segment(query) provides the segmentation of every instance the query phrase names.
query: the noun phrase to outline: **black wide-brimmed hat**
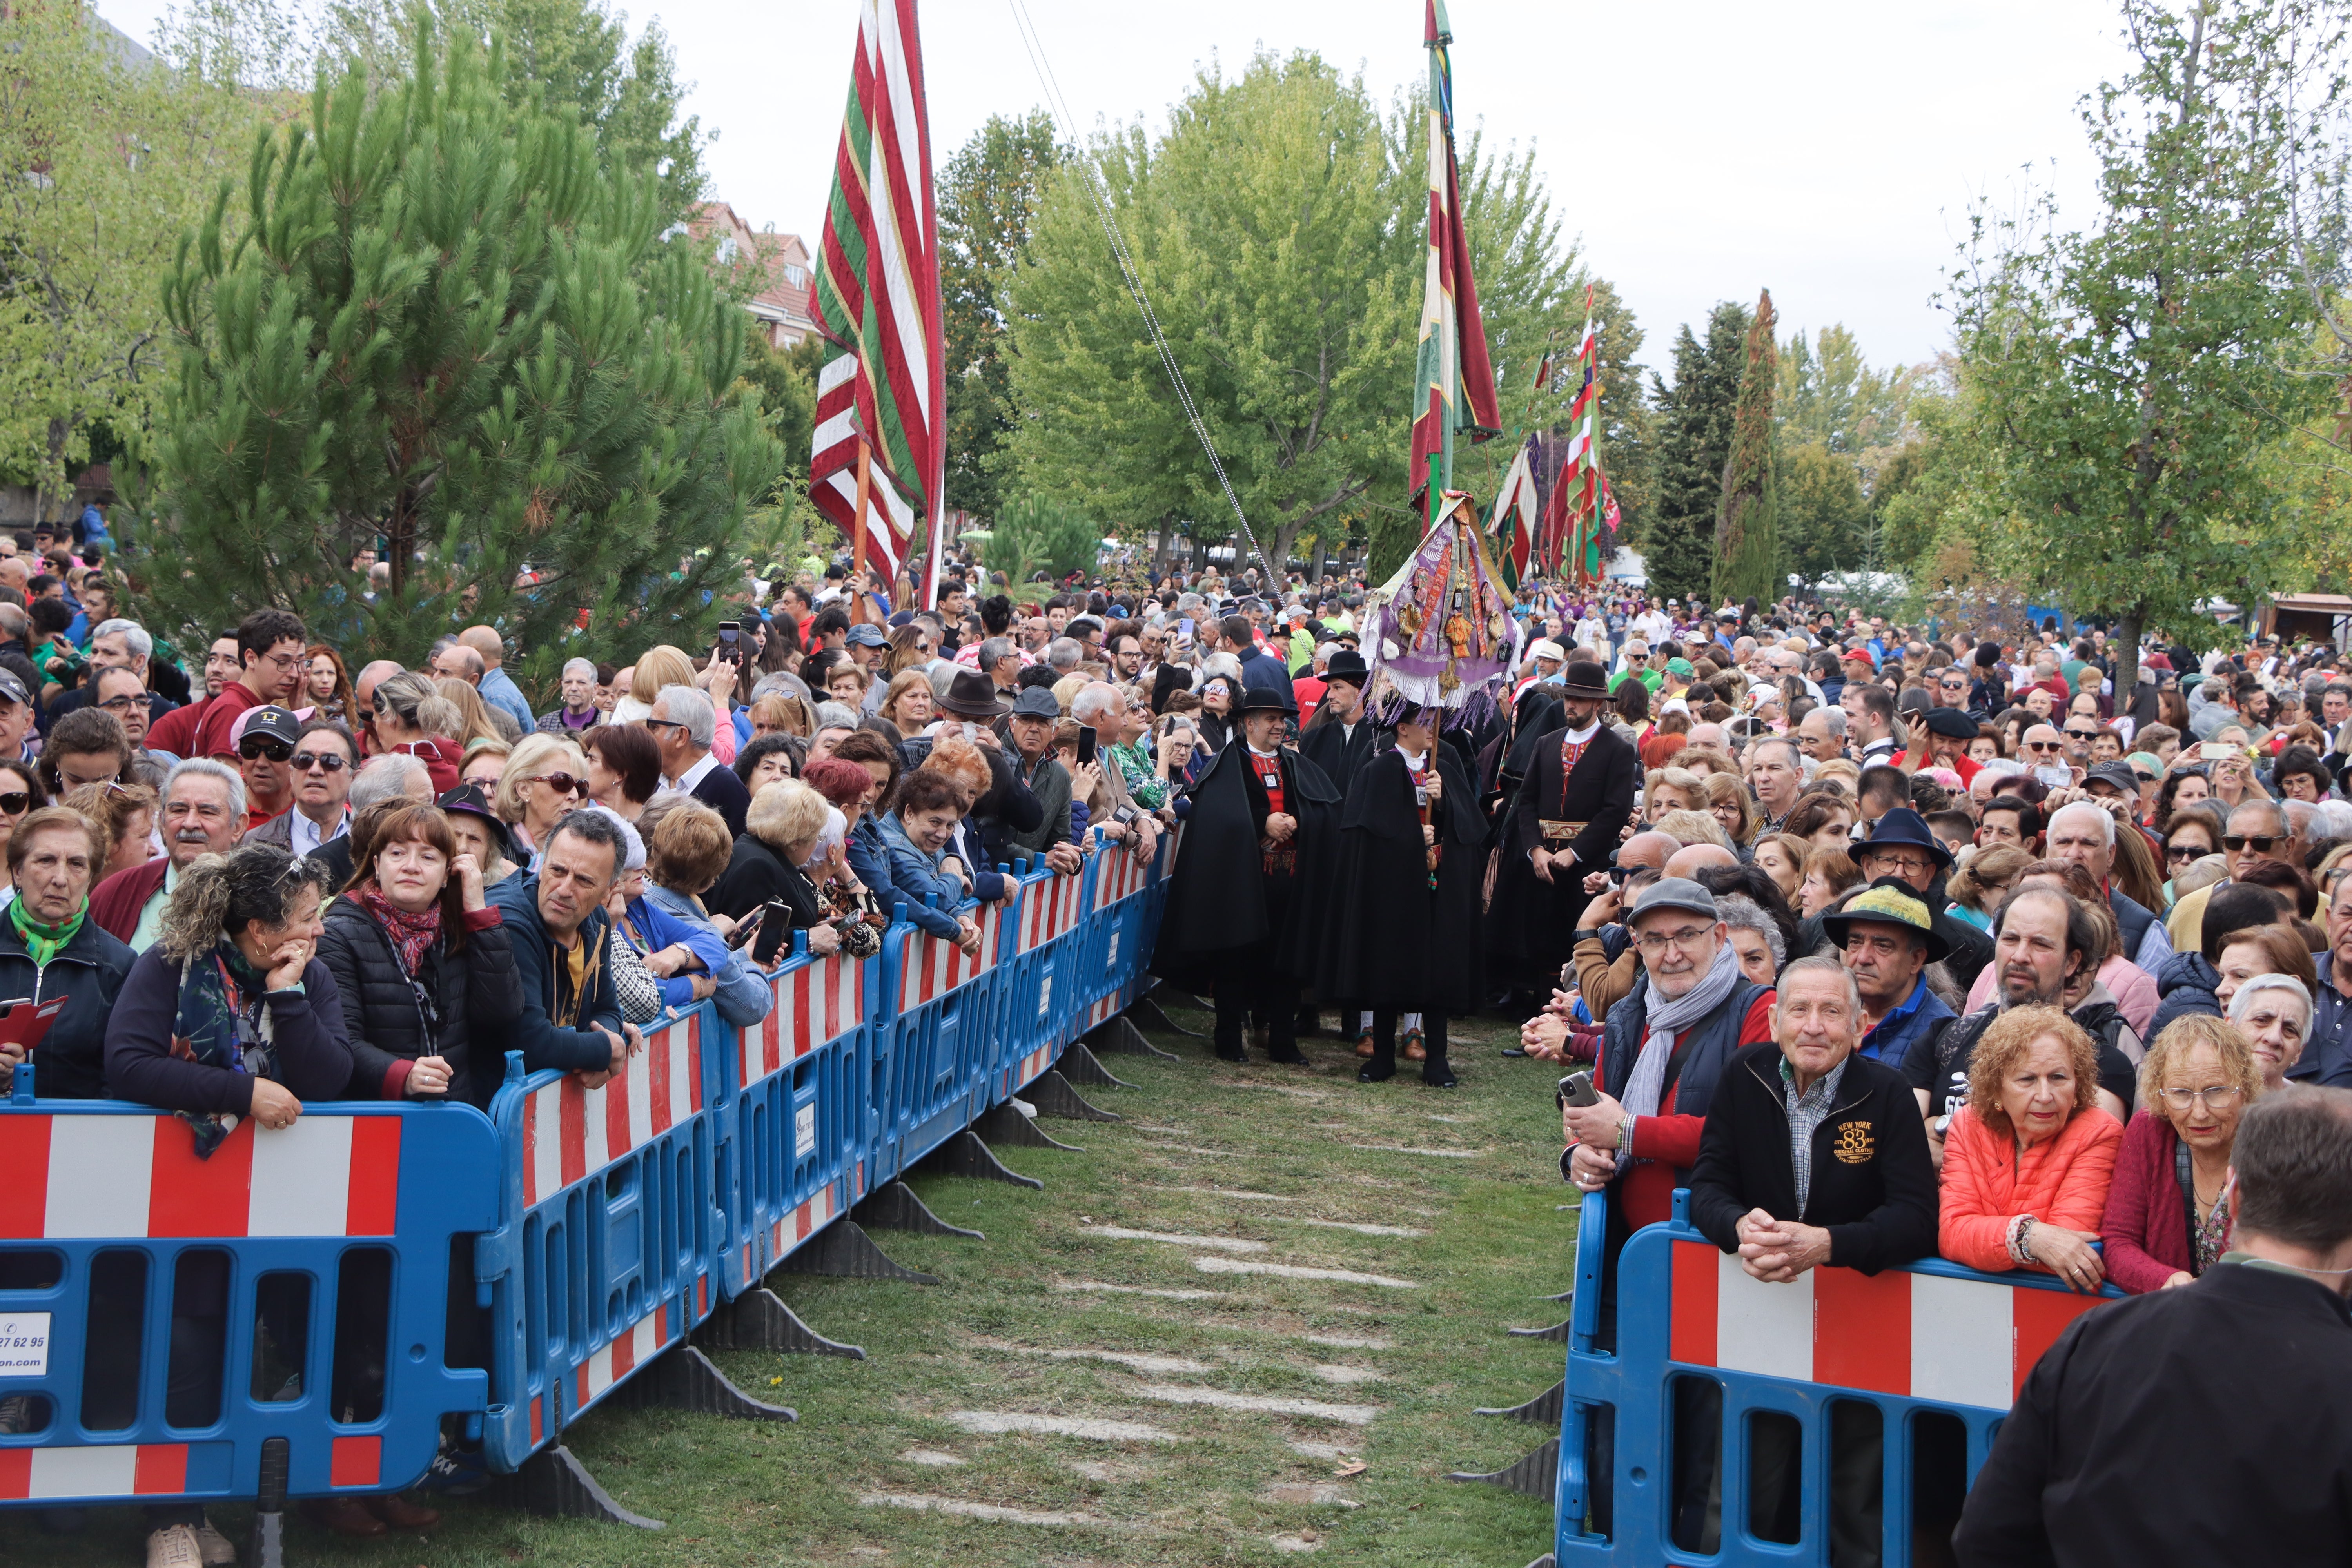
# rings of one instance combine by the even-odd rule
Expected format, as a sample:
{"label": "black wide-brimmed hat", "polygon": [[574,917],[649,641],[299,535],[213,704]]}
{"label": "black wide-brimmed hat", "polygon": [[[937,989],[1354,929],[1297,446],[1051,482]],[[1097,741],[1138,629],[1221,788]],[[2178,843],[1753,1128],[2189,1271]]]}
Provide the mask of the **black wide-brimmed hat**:
{"label": "black wide-brimmed hat", "polygon": [[1327,662],[1324,677],[1326,681],[1345,680],[1360,688],[1369,681],[1369,668],[1361,654],[1354,649],[1343,647],[1332,654]]}
{"label": "black wide-brimmed hat", "polygon": [[479,785],[468,783],[461,784],[439,796],[436,803],[445,814],[460,813],[478,818],[485,825],[501,858],[510,862],[518,859],[508,826],[496,814]]}
{"label": "black wide-brimmed hat", "polygon": [[1897,846],[1917,847],[1928,853],[1939,870],[1949,870],[1956,858],[1932,833],[1920,813],[1906,806],[1891,809],[1879,818],[1868,839],[1854,846],[1852,852],[1856,862],[1872,851]]}
{"label": "black wide-brimmed hat", "polygon": [[1009,707],[1000,696],[991,677],[978,670],[964,670],[954,677],[945,695],[937,700],[940,710],[960,718],[978,720],[997,718],[1007,711]]}
{"label": "black wide-brimmed hat", "polygon": [[1571,697],[1605,700],[1610,694],[1606,669],[1598,662],[1588,660],[1572,660],[1564,667],[1559,686],[1559,694]]}
{"label": "black wide-brimmed hat", "polygon": [[1295,697],[1286,687],[1270,683],[1257,684],[1244,683],[1234,711],[1243,714],[1255,711],[1276,711],[1294,716],[1297,710]]}

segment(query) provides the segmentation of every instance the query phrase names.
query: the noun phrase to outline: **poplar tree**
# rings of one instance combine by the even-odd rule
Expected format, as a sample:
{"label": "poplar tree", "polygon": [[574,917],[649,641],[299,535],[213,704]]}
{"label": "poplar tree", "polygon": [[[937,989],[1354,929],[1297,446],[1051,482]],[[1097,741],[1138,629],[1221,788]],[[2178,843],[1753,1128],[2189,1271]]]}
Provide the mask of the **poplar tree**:
{"label": "poplar tree", "polygon": [[1748,310],[1735,302],[1722,302],[1710,312],[1703,340],[1684,325],[1674,346],[1675,381],[1672,388],[1653,384],[1658,418],[1657,499],[1652,515],[1640,530],[1639,540],[1651,591],[1659,596],[1701,596],[1709,586],[1724,467],[1729,450],[1733,410],[1741,376],[1743,336],[1750,323]]}
{"label": "poplar tree", "polygon": [[1719,601],[1738,602],[1752,597],[1768,604],[1778,596],[1775,571],[1779,545],[1772,411],[1778,372],[1774,313],[1769,290],[1764,290],[1748,329],[1728,453],[1722,477],[1711,595]]}
{"label": "poplar tree", "polygon": [[[405,74],[378,83],[354,60],[333,80],[321,67],[308,121],[258,139],[243,184],[223,184],[203,225],[183,240],[163,299],[173,337],[173,379],[139,463],[132,598],[158,629],[220,626],[258,605],[291,607],[347,653],[417,660],[439,633],[478,620],[498,625],[521,647],[523,676],[546,689],[582,624],[606,647],[633,622],[635,643],[698,641],[711,593],[734,586],[725,550],[783,467],[751,389],[730,390],[742,363],[744,323],[688,247],[663,243],[666,208],[653,173],[603,168],[589,128],[503,93],[503,51],[458,36],[442,49],[420,15]],[[381,541],[391,590],[368,603],[344,568],[351,550]]]}

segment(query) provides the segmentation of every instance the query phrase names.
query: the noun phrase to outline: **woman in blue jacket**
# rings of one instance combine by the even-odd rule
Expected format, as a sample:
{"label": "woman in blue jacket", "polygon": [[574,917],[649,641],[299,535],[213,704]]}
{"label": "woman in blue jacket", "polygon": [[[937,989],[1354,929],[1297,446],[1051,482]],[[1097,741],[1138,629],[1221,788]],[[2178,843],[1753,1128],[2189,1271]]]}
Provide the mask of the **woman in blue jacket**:
{"label": "woman in blue jacket", "polygon": [[713,985],[717,1010],[724,1023],[740,1029],[757,1025],[772,1012],[775,1001],[769,984],[727,941],[727,937],[698,900],[729,866],[732,844],[725,821],[716,810],[690,799],[665,807],[650,807],[640,826],[650,824],[643,894],[632,905],[632,921],[641,908],[647,918],[667,917],[686,933],[685,939]]}
{"label": "woman in blue jacket", "polygon": [[907,918],[927,932],[955,942],[968,952],[977,952],[981,935],[976,922],[956,911],[969,893],[968,871],[945,850],[959,821],[969,807],[970,799],[961,784],[944,773],[924,768],[908,774],[899,784],[898,806],[880,822],[887,882],[873,885],[884,906],[904,905]]}

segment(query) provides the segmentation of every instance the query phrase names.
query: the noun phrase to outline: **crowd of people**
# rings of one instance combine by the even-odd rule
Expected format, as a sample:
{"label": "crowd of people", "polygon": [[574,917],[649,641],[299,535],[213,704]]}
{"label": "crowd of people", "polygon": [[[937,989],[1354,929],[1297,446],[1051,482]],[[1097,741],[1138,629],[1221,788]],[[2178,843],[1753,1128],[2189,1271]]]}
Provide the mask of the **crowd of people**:
{"label": "crowd of people", "polygon": [[[1184,826],[1153,969],[1213,999],[1217,1056],[1297,1063],[1327,1021],[1372,1083],[1412,1061],[1433,1089],[1457,1083],[1447,1023],[1486,1009],[1522,1021],[1515,1054],[1559,1064],[1564,1176],[1606,1201],[1614,1253],[1687,1186],[1694,1223],[1765,1282],[1828,1264],[1870,1271],[1927,1257],[2156,1295],[2202,1282],[2233,1258],[2232,1149],[2250,1108],[2298,1084],[2352,1085],[2352,677],[2328,645],[2149,643],[2132,687],[2105,634],[1987,626],[1937,637],[1814,605],[1689,606],[1637,595],[1519,590],[1512,666],[1488,701],[1437,708],[1402,700],[1368,647],[1366,584],[1185,571],[1011,586],[951,560],[933,608],[905,608],[841,565],[746,566],[712,642],[582,632],[562,650],[515,648],[494,624],[453,628],[414,662],[356,659],[272,606],[194,642],[121,615],[105,564],[59,540],[0,536],[0,992],[64,1005],[36,1039],[0,1043],[0,1082],[27,1071],[40,1100],[114,1098],[175,1112],[204,1156],[248,1121],[280,1129],[327,1100],[490,1100],[509,1057],[602,1084],[663,1020],[708,998],[730,1026],[756,1025],[774,1004],[763,973],[793,951],[871,955],[896,918],[971,952],[1017,858],[1076,877],[1091,854],[1150,858]],[[220,1406],[225,1279],[176,1291],[170,1419],[202,1426]],[[151,1563],[233,1560],[196,1507],[152,1510]],[[432,1509],[391,1496],[310,1505],[330,1528],[361,1536],[430,1521]],[[1677,1544],[1714,1551],[1720,1501],[1696,1458],[1677,1478]],[[509,671],[528,659],[553,683],[528,694]],[[23,1398],[0,1402],[0,1428],[27,1430]],[[1859,1527],[1837,1561],[1876,1561]]]}

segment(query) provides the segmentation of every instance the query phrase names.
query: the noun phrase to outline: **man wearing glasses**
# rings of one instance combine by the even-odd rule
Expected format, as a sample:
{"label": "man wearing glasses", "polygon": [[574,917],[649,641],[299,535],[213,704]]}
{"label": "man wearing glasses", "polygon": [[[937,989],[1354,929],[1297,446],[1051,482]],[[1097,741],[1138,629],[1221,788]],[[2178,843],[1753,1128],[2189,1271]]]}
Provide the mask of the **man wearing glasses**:
{"label": "man wearing glasses", "polygon": [[[2280,805],[2268,800],[2246,799],[2229,813],[2221,847],[2228,873],[2224,879],[2180,898],[2167,921],[2168,934],[2176,952],[2201,952],[2205,911],[2216,890],[2233,882],[2243,869],[2260,860],[2275,860],[2294,867],[2303,866],[2306,844],[2294,834]],[[2315,918],[2327,920],[2331,905],[2329,896],[2321,894]]]}
{"label": "man wearing glasses", "polygon": [[115,718],[133,751],[144,749],[152,720],[156,715],[153,704],[161,702],[168,712],[169,703],[147,690],[142,677],[129,668],[100,668],[88,689],[91,706]]}
{"label": "man wearing glasses", "polygon": [[730,769],[719,765],[710,752],[718,716],[708,694],[694,687],[674,686],[661,689],[644,724],[659,747],[666,786],[689,795],[719,813],[733,836],[741,837],[751,799],[747,788]]}
{"label": "man wearing glasses", "polygon": [[302,620],[289,612],[268,608],[245,616],[236,630],[240,670],[206,709],[190,753],[235,765],[239,760],[234,738],[241,720],[247,711],[268,704],[289,708],[296,700],[306,666],[307,633]]}
{"label": "man wearing glasses", "polygon": [[239,770],[247,789],[248,823],[263,824],[288,811],[292,806],[294,776],[290,763],[301,725],[290,710],[274,704],[248,710],[236,730],[236,742]]}
{"label": "man wearing glasses", "polygon": [[1953,853],[1936,838],[1921,814],[1906,806],[1888,810],[1875,821],[1869,839],[1854,847],[1853,858],[1866,884],[1895,877],[1924,899],[1933,912],[1933,931],[1948,949],[1947,971],[1962,988],[1969,987],[1992,954],[1992,940],[1983,931],[1953,917],[1946,908],[1945,878],[1954,862]]}
{"label": "man wearing glasses", "polygon": [[[333,721],[314,719],[297,731],[288,765],[292,778],[292,806],[247,833],[245,841],[272,843],[300,858],[347,834],[350,818],[348,802],[356,772],[357,755],[351,733]],[[245,742],[254,739],[254,727],[249,722]]]}
{"label": "man wearing glasses", "polygon": [[1664,675],[1651,666],[1651,650],[1643,642],[1634,641],[1628,644],[1623,658],[1623,671],[1610,689],[1612,694],[1618,685],[1627,679],[1639,679],[1654,695],[1664,686]]}

